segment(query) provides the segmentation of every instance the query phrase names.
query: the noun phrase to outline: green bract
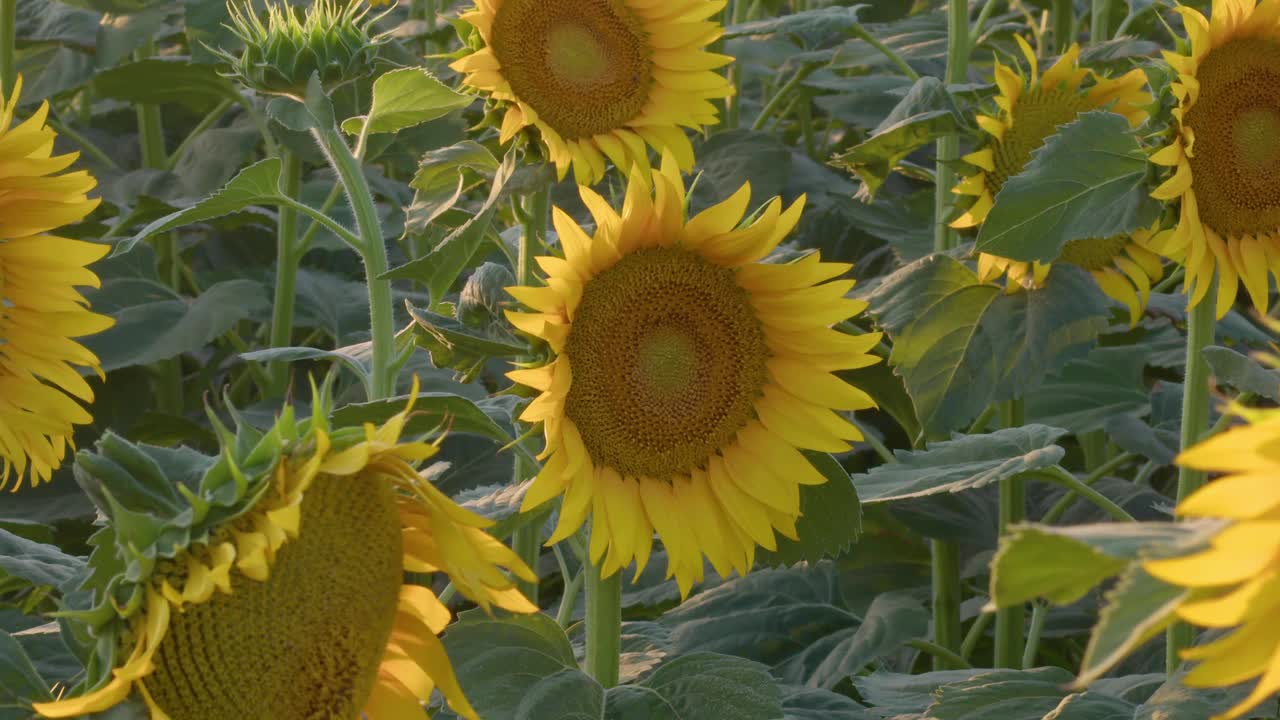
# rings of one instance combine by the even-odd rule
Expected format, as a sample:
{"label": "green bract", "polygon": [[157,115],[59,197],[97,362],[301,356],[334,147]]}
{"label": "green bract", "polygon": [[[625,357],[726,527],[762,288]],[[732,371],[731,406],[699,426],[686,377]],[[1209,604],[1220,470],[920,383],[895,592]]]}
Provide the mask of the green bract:
{"label": "green bract", "polygon": [[368,73],[378,52],[379,40],[370,36],[371,20],[365,3],[348,0],[318,0],[304,11],[278,4],[269,5],[265,23],[253,12],[252,3],[233,1],[227,4],[232,23],[229,28],[246,45],[238,57],[218,48],[213,51],[231,65],[232,73],[250,87],[264,93],[302,95],[311,76],[315,73],[326,87],[332,87]]}

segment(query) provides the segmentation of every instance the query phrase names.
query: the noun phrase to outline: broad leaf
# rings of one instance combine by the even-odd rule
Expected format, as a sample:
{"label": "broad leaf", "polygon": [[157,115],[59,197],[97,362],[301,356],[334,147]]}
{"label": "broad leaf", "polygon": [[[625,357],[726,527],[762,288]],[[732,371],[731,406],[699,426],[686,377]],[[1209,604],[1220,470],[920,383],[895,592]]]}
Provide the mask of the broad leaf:
{"label": "broad leaf", "polygon": [[1280,371],[1264,367],[1254,359],[1229,348],[1217,346],[1206,348],[1202,351],[1218,383],[1231,386],[1242,392],[1249,392],[1272,401],[1280,402]]}
{"label": "broad leaf", "polygon": [[1053,711],[1068,693],[1062,687],[1071,681],[1070,672],[1056,667],[1046,667],[1029,670],[993,670],[953,684],[942,686],[936,693],[936,701],[928,708],[927,715],[933,720],[988,720],[993,717],[1002,720],[1040,720]]}
{"label": "broad leaf", "polygon": [[[7,709],[24,707],[33,702],[52,700],[47,682],[42,678],[33,665],[25,650],[12,635],[0,629],[0,713],[4,713]],[[24,713],[16,717],[27,717]]]}
{"label": "broad leaf", "polygon": [[208,197],[192,206],[168,215],[152,222],[132,237],[119,243],[113,251],[113,256],[129,252],[135,245],[153,235],[194,223],[234,213],[253,205],[266,204],[275,205],[285,198],[279,187],[282,164],[280,158],[268,158],[245,168],[222,188]]}
{"label": "broad leaf", "polygon": [[85,560],[67,554],[55,545],[34,542],[0,528],[0,571],[7,575],[20,578],[35,585],[45,585],[57,588],[64,585],[83,569]]}
{"label": "broad leaf", "polygon": [[209,112],[222,100],[241,101],[241,97],[229,80],[219,74],[212,65],[195,63],[179,58],[151,58],[114,67],[99,73],[93,81],[94,94],[134,104],[153,104],[174,103],[183,105],[197,112]]}
{"label": "broad leaf", "polygon": [[1173,622],[1175,609],[1191,593],[1188,589],[1169,585],[1151,576],[1139,564],[1133,564],[1105,598],[1106,604],[1100,615],[1082,659],[1076,685],[1082,687],[1102,676],[1136,648],[1151,639]]}
{"label": "broad leaf", "polygon": [[783,720],[878,720],[879,716],[874,714],[847,696],[821,689],[793,686],[781,686],[782,697]]}
{"label": "broad leaf", "polygon": [[1143,371],[1148,353],[1140,346],[1095,347],[1087,357],[1070,362],[1026,399],[1026,415],[1028,420],[1082,433],[1101,429],[1121,415],[1145,415],[1150,409],[1150,393],[1143,380]]}
{"label": "broad leaf", "polygon": [[474,102],[475,97],[458,93],[439,81],[423,68],[404,68],[385,73],[374,81],[372,103],[369,115],[349,118],[342,123],[342,129],[349,134],[358,134],[367,121],[369,133],[391,133],[441,117]]}
{"label": "broad leaf", "polygon": [[864,503],[887,502],[947,492],[953,493],[981,487],[1028,471],[1056,465],[1066,452],[1054,443],[1066,434],[1066,430],[1033,424],[1028,426],[1004,429],[986,435],[958,436],[951,440],[931,444],[929,449],[921,451],[895,451],[898,462],[879,465],[867,473],[853,476],[854,483]]}
{"label": "broad leaf", "polygon": [[977,236],[978,250],[1015,260],[1048,262],[1057,258],[1067,241],[1108,238],[1149,226],[1159,212],[1159,204],[1150,198],[1147,182],[1148,160],[1135,132],[1120,114],[1096,111],[1082,114],[1076,121],[1062,127],[1037,150],[1023,171],[1005,182]]}
{"label": "broad leaf", "polygon": [[671,660],[661,666],[644,681],[636,685],[625,685],[609,690],[605,720],[629,720],[643,718],[668,718],[672,720],[697,720],[717,718],[740,720],[775,720],[782,716],[779,690],[764,666],[741,658],[696,651]]}

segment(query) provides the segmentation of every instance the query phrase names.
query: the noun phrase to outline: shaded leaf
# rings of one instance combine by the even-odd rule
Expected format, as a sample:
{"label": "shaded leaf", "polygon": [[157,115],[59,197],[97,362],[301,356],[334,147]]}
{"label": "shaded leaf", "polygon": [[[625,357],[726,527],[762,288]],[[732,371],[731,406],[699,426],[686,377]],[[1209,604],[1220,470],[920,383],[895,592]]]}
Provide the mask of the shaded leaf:
{"label": "shaded leaf", "polygon": [[0,571],[7,575],[20,578],[35,585],[45,585],[57,588],[64,585],[83,569],[85,560],[65,553],[55,545],[35,542],[0,528]]}
{"label": "shaded leaf", "polygon": [[182,58],[160,58],[156,57],[125,64],[101,72],[94,78],[93,89],[97,95],[136,104],[156,104],[173,103],[183,105],[196,112],[206,113],[223,100],[238,102],[242,99],[230,80],[220,75],[212,65],[191,62]]}
{"label": "shaded leaf", "polygon": [[857,492],[848,474],[834,458],[825,453],[805,452],[806,458],[828,479],[823,485],[805,485],[800,488],[801,515],[796,525],[798,542],[778,535],[776,553],[761,549],[759,555],[762,561],[771,564],[793,564],[802,560],[815,563],[825,557],[839,557],[857,540],[861,529],[861,510]]}
{"label": "shaded leaf", "polygon": [[676,658],[662,665],[642,683],[618,687],[609,691],[605,717],[609,720],[638,720],[642,718],[662,718],[666,720],[701,720],[715,718],[732,718],[736,720],[777,720],[782,714],[778,688],[763,665],[740,658],[703,652],[696,652]]}
{"label": "shaded leaf", "polygon": [[1209,364],[1217,382],[1234,387],[1241,392],[1249,392],[1276,402],[1280,402],[1280,371],[1266,368],[1254,359],[1229,348],[1216,346],[1206,348],[1202,351],[1205,359]]}

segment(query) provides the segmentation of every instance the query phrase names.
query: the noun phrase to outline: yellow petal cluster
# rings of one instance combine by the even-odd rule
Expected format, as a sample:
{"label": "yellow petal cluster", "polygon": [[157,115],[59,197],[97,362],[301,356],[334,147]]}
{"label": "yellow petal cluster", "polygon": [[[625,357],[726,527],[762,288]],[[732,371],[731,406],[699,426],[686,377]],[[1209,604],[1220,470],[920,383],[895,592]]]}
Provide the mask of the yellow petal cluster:
{"label": "yellow petal cluster", "polygon": [[1182,453],[1177,460],[1183,466],[1224,474],[1180,502],[1177,511],[1183,517],[1230,519],[1231,524],[1213,538],[1208,549],[1187,556],[1146,562],[1144,569],[1159,580],[1194,591],[1176,610],[1180,619],[1205,628],[1232,629],[1231,633],[1220,639],[1182,651],[1184,659],[1201,661],[1182,681],[1193,687],[1224,687],[1257,678],[1257,683],[1248,697],[1216,720],[1232,720],[1243,716],[1280,689],[1280,625],[1275,619],[1280,611],[1280,481],[1280,412],[1255,414],[1253,423],[1220,434]]}
{"label": "yellow petal cluster", "polygon": [[478,30],[485,46],[450,66],[464,74],[464,82],[506,106],[499,139],[504,144],[526,127],[536,128],[561,179],[572,165],[577,182],[591,185],[603,178],[606,157],[625,173],[634,165],[649,168],[646,145],[673,153],[683,171],[693,168],[693,147],[682,128],[698,129],[718,122],[718,110],[709,100],[732,96],[733,86],[714,70],[732,62],[732,58],[704,50],[724,32],[711,18],[725,7],[727,0],[476,0],[475,9],[460,16]]}
{"label": "yellow petal cluster", "polygon": [[14,126],[14,116],[22,86],[20,77],[8,99],[0,97],[0,490],[15,480],[14,491],[29,477],[32,484],[47,481],[64,458],[76,425],[88,424],[93,418],[81,403],[91,403],[95,394],[74,366],[100,370],[97,357],[73,339],[102,331],[114,324],[110,318],[90,312],[77,286],[97,287],[100,279],[86,267],[109,252],[109,246],[45,234],[59,227],[85,218],[100,202],[86,197],[97,183],[86,171],[63,172],[76,161],[78,153],[54,155],[55,132],[45,125],[49,105],[44,102],[32,116]]}
{"label": "yellow petal cluster", "polygon": [[[952,192],[975,198],[971,207],[951,225],[957,228],[978,227],[985,221],[1004,182],[1021,172],[1039,147],[1062,126],[1087,111],[1106,109],[1124,116],[1133,127],[1142,124],[1149,117],[1145,106],[1151,102],[1144,73],[1137,68],[1117,78],[1107,78],[1079,65],[1080,48],[1074,44],[1042,75],[1034,52],[1022,37],[1015,35],[1031,73],[1024,77],[1021,68],[996,62],[993,74],[999,91],[995,99],[997,114],[977,116],[977,123],[990,140],[982,148],[961,158],[975,169],[958,183]],[[1059,261],[1075,264],[1089,271],[1105,294],[1128,307],[1131,323],[1136,323],[1148,301],[1152,283],[1164,275],[1158,256],[1144,246],[1152,233],[1144,229],[1130,237],[1078,240],[1065,246]],[[979,279],[985,283],[1007,275],[1009,293],[1040,286],[1050,271],[1050,264],[1017,261],[981,252],[978,262]]]}
{"label": "yellow petal cluster", "polygon": [[1213,0],[1210,20],[1188,6],[1174,8],[1182,17],[1190,45],[1188,54],[1164,52],[1165,59],[1178,76],[1170,87],[1177,100],[1171,142],[1152,156],[1152,163],[1173,168],[1173,174],[1152,193],[1158,199],[1180,201],[1177,229],[1151,245],[1155,250],[1183,264],[1192,307],[1203,301],[1217,276],[1216,316],[1222,318],[1234,302],[1243,283],[1255,308],[1266,314],[1271,276],[1280,276],[1280,191],[1275,169],[1280,160],[1280,14],[1280,0]]}
{"label": "yellow petal cluster", "polygon": [[[456,713],[470,720],[480,720],[459,686],[439,635],[452,618],[450,612],[429,588],[402,582],[404,572],[445,572],[459,591],[485,609],[496,607],[519,613],[537,612],[502,569],[533,583],[537,576],[508,548],[483,531],[491,522],[453,503],[413,468],[436,453],[436,445],[418,441],[401,442],[400,436],[413,408],[409,406],[380,426],[365,425],[364,439],[339,451],[332,450],[329,434],[317,428],[311,435],[310,448],[302,457],[282,460],[275,469],[271,490],[247,513],[211,533],[209,542],[193,544],[174,561],[179,571],[152,577],[144,605],[132,620],[132,647],[106,684],[82,696],[34,705],[35,712],[47,718],[71,718],[108,709],[138,691],[147,704],[152,720],[186,717],[195,710],[166,708],[161,698],[216,698],[223,704],[211,712],[208,702],[200,706],[201,718],[249,717],[267,705],[226,709],[234,703],[268,702],[261,698],[227,699],[231,689],[248,682],[235,673],[279,661],[282,641],[302,644],[301,639],[261,634],[235,649],[236,661],[214,666],[212,650],[195,665],[204,676],[195,679],[168,666],[192,652],[186,645],[167,647],[179,621],[219,601],[235,609],[235,598],[283,581],[279,570],[299,561],[288,553],[308,542],[307,532],[352,532],[377,538],[388,529],[391,542],[377,544],[370,554],[391,548],[397,554],[389,597],[380,597],[380,587],[368,587],[362,604],[386,604],[389,617],[372,619],[367,630],[376,633],[375,623],[386,622],[377,666],[355,669],[356,678],[343,678],[347,685],[308,690],[312,695],[333,698],[333,707],[353,706],[371,720],[397,720],[422,717],[424,706],[437,686]],[[393,526],[361,526],[350,517],[344,530],[305,523],[308,498],[323,486],[338,502],[327,501],[329,511],[387,492]],[[291,613],[289,604],[321,600],[309,587],[275,587],[276,596],[289,600],[278,607],[255,605],[255,617],[221,618],[235,624],[288,626],[288,619],[271,613]],[[324,670],[308,666],[290,682],[309,683]],[[308,566],[303,574],[323,585],[326,574]],[[342,669],[356,658],[338,658],[329,665]],[[196,638],[217,632],[218,628],[197,628]],[[327,647],[340,646],[341,638],[324,637]],[[173,689],[174,676],[181,676],[182,688]],[[354,568],[361,561],[343,557]],[[332,567],[332,574],[350,570]],[[183,627],[187,639],[195,632]]]}
{"label": "yellow petal cluster", "polygon": [[838,412],[874,407],[871,397],[834,375],[834,371],[874,365],[880,333],[848,334],[831,327],[863,311],[866,303],[846,297],[854,281],[839,279],[851,266],[821,261],[816,252],[782,265],[762,262],[797,225],[804,198],[787,207],[774,197],[746,225],[739,225],[750,204],[750,186],[691,218],[686,218],[686,192],[676,159],[667,152],[660,172],[633,171],[620,214],[589,187],[579,191],[596,224],[593,236],[557,207],[552,215],[564,255],[536,258],[546,275],[546,286],[510,288],[510,293],[534,312],[508,312],[514,326],[547,342],[557,357],[545,366],[509,372],[511,379],[541,392],[520,417],[544,424],[547,461],[524,497],[523,511],[563,495],[558,524],[549,542],[560,542],[591,518],[589,553],[606,577],[635,561],[638,572],[648,563],[655,530],[668,554],[667,572],[686,594],[704,576],[704,556],[720,574],[750,571],[757,546],[776,549],[775,532],[794,539],[802,486],[827,482],[799,450],[843,451],[862,434]]}

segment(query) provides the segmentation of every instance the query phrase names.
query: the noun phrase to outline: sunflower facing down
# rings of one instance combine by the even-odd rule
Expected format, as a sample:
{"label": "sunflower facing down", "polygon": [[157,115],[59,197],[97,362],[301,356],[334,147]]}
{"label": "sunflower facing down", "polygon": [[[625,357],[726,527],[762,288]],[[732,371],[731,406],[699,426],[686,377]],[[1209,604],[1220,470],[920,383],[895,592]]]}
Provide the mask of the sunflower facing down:
{"label": "sunflower facing down", "polygon": [[99,454],[81,453],[76,468],[111,522],[94,540],[93,574],[85,585],[94,591],[94,607],[69,614],[89,624],[100,643],[95,657],[109,659],[94,689],[81,696],[33,705],[43,718],[71,718],[113,707],[136,692],[149,708],[151,720],[295,720],[313,718],[388,720],[422,717],[424,704],[437,686],[457,714],[478,720],[460,688],[438,635],[451,615],[429,588],[404,583],[405,572],[444,572],[462,593],[486,609],[496,606],[517,612],[536,612],[499,567],[531,581],[536,578],[516,555],[481,529],[490,523],[455,504],[413,468],[436,452],[435,445],[399,439],[413,404],[381,425],[329,432],[324,423],[325,401],[309,423],[297,423],[289,409],[265,436],[243,426],[235,437],[224,430],[223,455],[191,486],[168,480],[159,470],[178,461],[180,452],[131,445],[110,434],[99,443]]}
{"label": "sunflower facing down", "polygon": [[674,158],[667,152],[650,188],[643,170],[633,169],[621,215],[588,187],[579,190],[597,225],[593,238],[557,207],[552,214],[564,256],[537,258],[548,279],[545,287],[510,287],[511,295],[535,312],[507,312],[515,327],[545,340],[557,357],[548,365],[509,372],[511,379],[541,392],[520,417],[544,424],[547,461],[525,495],[522,510],[529,510],[563,494],[559,521],[548,544],[563,540],[591,517],[589,556],[606,577],[635,561],[639,572],[648,561],[655,529],[668,552],[668,577],[674,575],[684,595],[703,575],[703,554],[720,574],[750,571],[756,546],[776,549],[775,532],[794,539],[802,485],[826,482],[797,449],[839,452],[862,435],[835,411],[873,408],[872,398],[831,373],[874,364],[879,333],[848,335],[830,327],[862,311],[866,303],[845,297],[854,281],[836,280],[850,265],[821,262],[816,253],[786,265],[761,263],[799,221],[803,199],[786,208],[774,197],[747,226],[738,226],[749,204],[750,186],[686,221],[684,184]]}
{"label": "sunflower facing down", "polygon": [[61,226],[80,221],[100,203],[85,196],[97,183],[86,171],[61,173],[78,159],[78,154],[53,155],[56,133],[45,125],[49,107],[46,101],[29,119],[12,126],[23,79],[19,77],[9,98],[0,97],[0,490],[16,478],[15,492],[29,476],[32,485],[48,480],[63,459],[76,425],[92,422],[91,414],[80,404],[93,402],[93,391],[73,366],[89,367],[101,374],[97,357],[72,339],[99,332],[114,324],[110,318],[90,312],[77,286],[99,286],[99,278],[86,266],[107,254],[109,246],[44,234]]}
{"label": "sunflower facing down", "polygon": [[526,126],[536,127],[562,179],[571,165],[578,183],[591,185],[603,178],[606,157],[624,172],[634,165],[649,168],[646,145],[671,151],[684,171],[693,168],[694,151],[682,128],[696,129],[719,122],[717,109],[709,100],[732,96],[734,87],[714,70],[731,62],[733,58],[704,51],[724,30],[709,18],[725,7],[726,0],[476,0],[475,9],[460,16],[476,28],[485,46],[450,66],[466,75],[463,82],[485,92],[506,107],[499,140],[504,144]]}
{"label": "sunflower facing down", "polygon": [[1190,556],[1145,562],[1145,571],[1165,582],[1194,591],[1175,611],[1182,620],[1205,628],[1236,629],[1221,639],[1182,651],[1183,659],[1201,661],[1182,681],[1191,687],[1223,687],[1258,678],[1257,684],[1247,698],[1217,719],[1226,720],[1238,719],[1280,689],[1280,623],[1275,622],[1280,609],[1280,481],[1280,412],[1252,412],[1252,424],[1225,432],[1183,452],[1177,459],[1182,465],[1227,475],[1210,483],[1181,502],[1177,508],[1181,516],[1218,518],[1233,521],[1211,541],[1210,548]]}
{"label": "sunflower facing down", "polygon": [[1177,230],[1154,245],[1156,250],[1183,264],[1192,307],[1204,299],[1217,273],[1216,313],[1219,319],[1232,307],[1242,282],[1256,308],[1265,315],[1268,307],[1269,275],[1280,277],[1280,6],[1280,0],[1213,0],[1210,20],[1191,8],[1177,6],[1190,40],[1190,55],[1166,52],[1163,56],[1178,76],[1170,88],[1179,102],[1173,114],[1173,142],[1152,155],[1151,162],[1174,168],[1174,174],[1152,194],[1162,200],[1181,199]]}
{"label": "sunflower facing down", "polygon": [[[994,73],[999,92],[995,100],[999,112],[995,115],[978,115],[977,122],[990,139],[986,146],[961,158],[977,169],[954,188],[952,192],[976,198],[967,212],[951,223],[954,228],[980,227],[993,207],[995,197],[1007,180],[1021,172],[1039,147],[1063,125],[1071,122],[1084,112],[1106,108],[1125,117],[1135,127],[1145,122],[1150,95],[1145,91],[1146,76],[1137,68],[1117,78],[1106,78],[1078,65],[1080,48],[1074,44],[1041,76],[1034,52],[1020,36],[1015,37],[1030,67],[1030,78],[1022,77],[1021,70],[996,62]],[[1128,307],[1132,324],[1137,322],[1145,307],[1152,283],[1164,275],[1158,256],[1141,245],[1151,236],[1147,230],[1133,236],[1071,241],[1064,246],[1058,261],[1074,264],[1090,272],[1107,295]],[[983,283],[1008,275],[1008,292],[1038,287],[1049,274],[1050,264],[1022,262],[984,253],[978,257],[978,277]]]}

